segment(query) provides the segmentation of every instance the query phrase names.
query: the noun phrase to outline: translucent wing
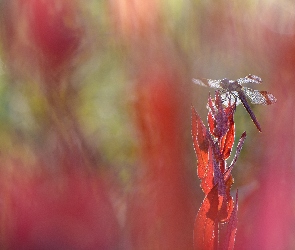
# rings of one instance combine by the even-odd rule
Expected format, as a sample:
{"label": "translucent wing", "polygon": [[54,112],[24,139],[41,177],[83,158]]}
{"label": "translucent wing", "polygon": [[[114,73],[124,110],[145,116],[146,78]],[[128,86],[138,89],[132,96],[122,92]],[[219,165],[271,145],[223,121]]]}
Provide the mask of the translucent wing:
{"label": "translucent wing", "polygon": [[221,97],[223,104],[227,107],[233,104],[234,102],[236,106],[237,106],[242,103],[241,102],[240,98],[238,97],[238,93],[237,91],[233,91],[229,92],[224,90],[222,91],[218,91],[221,93]]}
{"label": "translucent wing", "polygon": [[207,85],[202,81],[199,79],[194,79],[193,77],[192,81],[196,84],[206,87],[208,87],[208,85]]}
{"label": "translucent wing", "polygon": [[250,89],[252,88],[243,87],[242,90],[245,94],[250,100],[252,104],[256,104],[269,105],[275,103],[277,100],[272,94],[266,91],[261,91]]}
{"label": "translucent wing", "polygon": [[208,87],[208,86],[215,89],[221,89],[221,84],[220,86],[221,80],[204,79],[203,80],[197,79],[192,79],[194,83],[199,85]]}
{"label": "translucent wing", "polygon": [[249,74],[249,75],[243,78],[236,79],[238,80],[236,81],[240,84],[246,84],[251,83],[260,84],[262,83],[262,79],[258,76]]}
{"label": "translucent wing", "polygon": [[222,89],[221,84],[220,86],[221,80],[218,80],[206,79],[208,85],[212,88],[218,89]]}

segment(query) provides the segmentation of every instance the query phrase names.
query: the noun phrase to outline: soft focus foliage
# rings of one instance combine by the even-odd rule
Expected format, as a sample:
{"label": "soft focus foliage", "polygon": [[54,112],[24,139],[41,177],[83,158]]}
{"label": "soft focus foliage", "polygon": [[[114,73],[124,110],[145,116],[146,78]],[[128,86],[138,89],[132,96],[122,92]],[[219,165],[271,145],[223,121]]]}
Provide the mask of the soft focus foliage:
{"label": "soft focus foliage", "polygon": [[199,112],[203,121],[206,117],[207,90],[199,88],[191,82],[191,78],[234,79],[251,73],[262,77],[265,88],[276,96],[279,101],[273,107],[252,107],[264,133],[258,133],[248,115],[239,106],[235,115],[237,134],[247,131],[247,140],[233,171],[235,178],[234,189],[239,188],[238,228],[235,249],[295,249],[294,236],[294,142],[295,44],[295,4],[290,1],[225,1],[95,0],[1,0],[0,5],[0,148],[0,249],[193,249],[194,218],[202,201],[190,133],[190,109],[191,103]]}

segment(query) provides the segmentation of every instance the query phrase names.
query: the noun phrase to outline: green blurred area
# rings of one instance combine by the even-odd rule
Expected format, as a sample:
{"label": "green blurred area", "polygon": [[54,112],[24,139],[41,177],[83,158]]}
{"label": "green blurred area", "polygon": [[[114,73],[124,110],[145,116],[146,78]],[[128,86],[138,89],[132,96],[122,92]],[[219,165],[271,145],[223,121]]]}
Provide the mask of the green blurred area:
{"label": "green blurred area", "polygon": [[[167,44],[172,44],[173,53],[179,53],[181,60],[178,67],[185,67],[188,71],[187,82],[183,84],[183,88],[189,88],[192,92],[192,98],[191,102],[205,118],[206,111],[205,107],[208,90],[194,85],[189,79],[194,77],[218,79],[226,77],[232,79],[245,76],[250,73],[260,75],[265,81],[264,88],[269,89],[267,84],[269,65],[265,58],[257,54],[257,50],[252,50],[251,46],[262,47],[262,38],[255,35],[255,19],[259,20],[261,4],[254,1],[238,1],[234,2],[224,1],[155,1],[158,11],[158,23],[166,40]],[[137,45],[132,43],[132,39],[127,42],[119,30],[112,27],[116,18],[110,7],[117,4],[106,1],[96,1],[92,0],[83,6],[83,10],[88,16],[86,22],[90,22],[91,26],[90,31],[93,40],[89,42],[93,47],[84,63],[77,68],[74,87],[78,90],[75,111],[86,137],[100,150],[108,162],[112,165],[124,167],[135,163],[138,150],[138,135],[134,126],[134,118],[133,103],[136,98],[133,93],[134,81],[134,71],[139,70],[132,62],[132,47]],[[32,84],[33,80],[11,75],[5,70],[5,61],[1,63],[0,78],[0,142],[1,152],[15,153],[15,143],[23,143],[27,140],[34,144],[30,138],[38,138],[41,130],[42,122],[45,106],[43,98],[36,82]],[[251,139],[251,134],[257,132],[245,111],[239,106],[235,118],[237,125],[237,135],[246,129]],[[267,112],[271,112],[271,108],[256,107],[252,109],[262,121]],[[242,158],[247,158],[246,154],[253,155],[257,149],[252,149],[246,143]],[[24,141],[14,142],[19,132],[24,137]],[[128,8],[128,4],[122,2],[122,8]],[[130,34],[136,36],[137,31],[133,30]],[[265,8],[271,5],[264,1]]]}

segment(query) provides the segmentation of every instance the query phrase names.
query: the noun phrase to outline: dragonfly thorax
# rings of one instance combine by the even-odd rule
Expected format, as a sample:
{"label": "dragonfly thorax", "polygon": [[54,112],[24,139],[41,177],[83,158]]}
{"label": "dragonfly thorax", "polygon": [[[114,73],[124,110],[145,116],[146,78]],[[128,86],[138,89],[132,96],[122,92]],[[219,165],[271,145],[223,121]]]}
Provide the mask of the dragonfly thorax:
{"label": "dragonfly thorax", "polygon": [[221,80],[220,84],[221,88],[229,92],[236,91],[238,92],[241,91],[242,87],[237,81],[229,80],[226,78],[225,78]]}

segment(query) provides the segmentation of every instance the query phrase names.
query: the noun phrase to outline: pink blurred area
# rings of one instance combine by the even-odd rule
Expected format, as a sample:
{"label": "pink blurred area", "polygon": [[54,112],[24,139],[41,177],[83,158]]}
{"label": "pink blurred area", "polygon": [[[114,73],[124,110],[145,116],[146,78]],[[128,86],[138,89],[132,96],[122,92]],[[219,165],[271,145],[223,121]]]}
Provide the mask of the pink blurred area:
{"label": "pink blurred area", "polygon": [[279,101],[274,105],[265,107],[255,106],[253,110],[263,130],[259,133],[243,108],[238,106],[235,118],[237,137],[246,129],[248,138],[233,172],[235,187],[239,189],[239,204],[236,249],[293,249],[295,245],[293,238],[294,224],[294,149],[293,144],[294,124],[295,20],[293,3],[286,1],[237,2],[187,1],[90,0],[86,2],[65,0],[1,0],[0,5],[1,12],[0,87],[0,226],[0,247],[7,249],[193,249],[193,232],[194,220],[203,197],[196,174],[196,162],[190,134],[190,108],[192,104],[205,120],[208,90],[192,83],[191,78],[234,79],[251,74],[259,75],[263,80],[262,86],[250,86],[271,92]]}
{"label": "pink blurred area", "polygon": [[1,178],[1,195],[3,199],[1,206],[1,222],[4,230],[1,233],[1,249],[118,249],[118,242],[120,241],[118,221],[114,210],[110,201],[104,180],[100,177],[94,176],[85,176],[85,174],[70,174],[66,176],[56,176],[52,177],[44,176],[30,177],[18,173],[13,176],[10,174],[5,175],[5,178]]}

